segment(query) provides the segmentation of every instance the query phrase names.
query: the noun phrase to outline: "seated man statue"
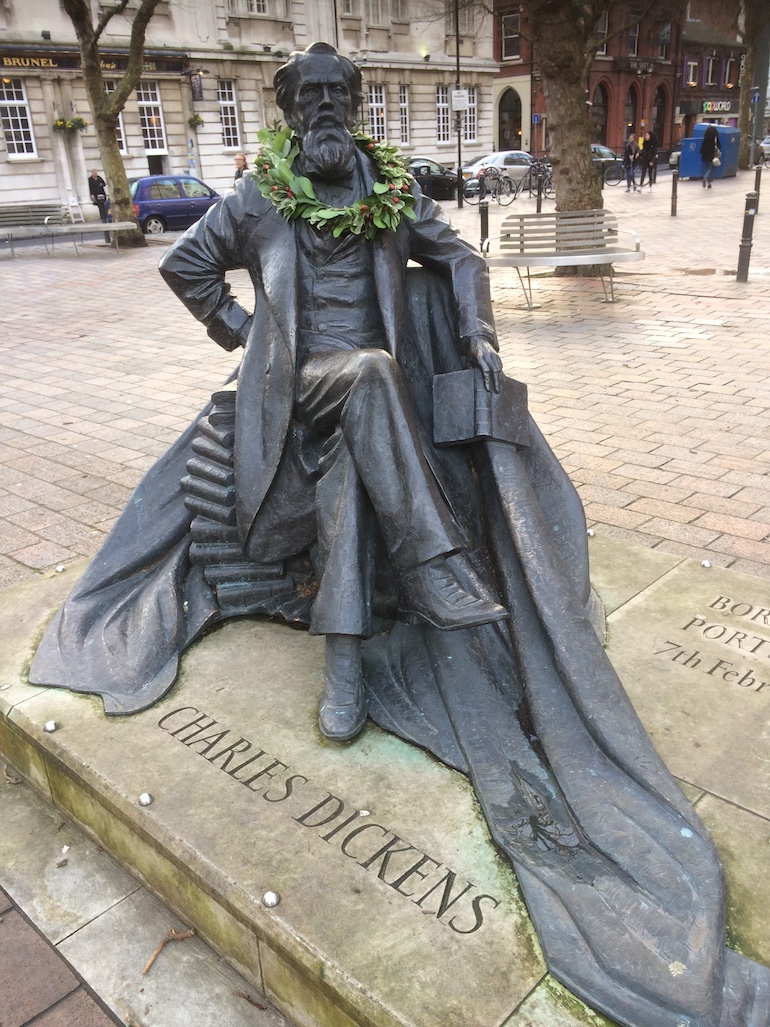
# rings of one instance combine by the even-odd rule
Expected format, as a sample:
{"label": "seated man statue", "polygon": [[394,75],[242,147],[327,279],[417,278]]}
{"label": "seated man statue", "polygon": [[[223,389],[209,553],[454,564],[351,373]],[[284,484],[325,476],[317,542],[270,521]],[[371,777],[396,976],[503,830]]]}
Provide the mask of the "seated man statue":
{"label": "seated man statue", "polygon": [[[265,132],[256,168],[167,251],[160,273],[224,349],[244,348],[235,388],[225,389],[146,475],[104,545],[44,634],[30,669],[30,682],[101,694],[108,714],[130,714],[146,709],[173,687],[182,651],[208,628],[228,617],[261,614],[303,624],[326,637],[325,683],[318,722],[325,737],[343,742],[359,734],[367,717],[469,776],[496,847],[511,861],[553,976],[625,1027],[769,1027],[770,971],[725,947],[725,889],[720,860],[706,829],[655,751],[597,636],[589,579],[585,517],[576,491],[518,398],[525,388],[505,378],[498,354],[485,264],[412,180],[395,149],[351,131],[361,96],[361,72],[327,43],[293,55],[276,76],[276,96],[290,129]],[[254,285],[255,307],[251,315],[232,296],[226,275],[246,268]],[[259,678],[238,684],[253,689],[258,717]]]}
{"label": "seated man statue", "polygon": [[[222,347],[255,347],[263,384],[241,380],[238,393],[264,391],[262,416],[247,444],[262,465],[250,470],[239,460],[238,476],[257,474],[261,480],[238,513],[241,536],[246,541],[277,466],[292,417],[326,440],[316,491],[319,589],[312,608],[311,632],[326,635],[326,682],[318,722],[326,737],[345,741],[357,735],[367,718],[359,641],[372,635],[372,551],[366,540],[371,509],[397,582],[401,612],[447,630],[476,626],[508,617],[502,606],[461,587],[445,558],[463,548],[460,534],[423,451],[409,385],[398,362],[401,307],[407,259],[434,266],[450,281],[460,324],[460,342],[468,361],[482,369],[486,388],[497,389],[500,366],[483,260],[461,241],[431,203],[419,208],[396,245],[384,246],[375,223],[369,240],[360,233],[323,231],[296,215],[288,224],[273,200],[285,203],[288,187],[282,182],[261,191],[253,176],[166,254],[160,266],[164,278]],[[360,69],[330,46],[321,42],[292,56],[276,77],[277,100],[300,148],[292,171],[311,185],[319,206],[365,211],[376,203],[377,164],[367,150],[359,148],[351,132],[362,97]],[[230,298],[223,271],[235,265],[248,267],[257,284],[257,315],[252,319]]]}

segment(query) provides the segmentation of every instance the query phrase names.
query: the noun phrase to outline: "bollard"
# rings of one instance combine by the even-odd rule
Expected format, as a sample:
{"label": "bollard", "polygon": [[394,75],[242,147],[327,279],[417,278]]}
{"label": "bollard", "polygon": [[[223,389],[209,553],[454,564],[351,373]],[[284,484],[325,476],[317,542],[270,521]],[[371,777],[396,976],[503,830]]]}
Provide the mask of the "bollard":
{"label": "bollard", "polygon": [[762,167],[760,166],[755,169],[755,180],[754,189],[757,194],[757,200],[755,204],[755,212],[758,213],[759,205],[759,195],[761,187]]}
{"label": "bollard", "polygon": [[672,172],[672,184],[671,207],[671,216],[673,217],[677,216],[677,189],[679,176],[678,169],[674,168]]}
{"label": "bollard", "polygon": [[485,254],[489,237],[489,202],[485,200],[481,200],[479,204],[480,224],[480,252]]}
{"label": "bollard", "polygon": [[748,281],[748,276],[754,221],[758,196],[757,192],[753,191],[746,194],[746,204],[743,227],[743,232],[740,244],[736,281],[744,283]]}
{"label": "bollard", "polygon": [[536,212],[541,214],[542,208],[543,184],[543,178],[540,174],[537,177],[537,193]]}

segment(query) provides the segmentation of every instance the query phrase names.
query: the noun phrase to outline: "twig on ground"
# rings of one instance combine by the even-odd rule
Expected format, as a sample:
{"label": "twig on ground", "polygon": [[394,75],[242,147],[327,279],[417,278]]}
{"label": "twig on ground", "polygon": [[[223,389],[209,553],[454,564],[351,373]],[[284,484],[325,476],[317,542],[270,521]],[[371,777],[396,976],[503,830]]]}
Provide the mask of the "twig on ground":
{"label": "twig on ground", "polygon": [[238,991],[234,991],[233,994],[234,996],[239,997],[245,1000],[255,1007],[260,1010],[265,1010],[267,1007],[259,1002],[250,995],[244,992]]}
{"label": "twig on ground", "polygon": [[158,946],[143,969],[142,974],[146,975],[150,969],[160,953],[168,942],[185,940],[195,935],[195,929],[190,929],[185,931],[179,932],[173,927],[162,939]]}

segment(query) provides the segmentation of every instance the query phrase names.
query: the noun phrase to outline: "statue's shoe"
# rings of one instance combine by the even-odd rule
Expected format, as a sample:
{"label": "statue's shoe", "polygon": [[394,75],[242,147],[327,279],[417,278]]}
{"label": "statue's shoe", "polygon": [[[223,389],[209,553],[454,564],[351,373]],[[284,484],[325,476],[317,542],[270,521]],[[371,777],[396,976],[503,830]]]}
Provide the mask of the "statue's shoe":
{"label": "statue's shoe", "polygon": [[357,736],[363,728],[367,717],[367,708],[359,640],[350,636],[338,636],[328,635],[326,641],[326,681],[318,718],[319,728],[326,738],[336,741],[348,741]]}
{"label": "statue's shoe", "polygon": [[400,609],[407,619],[424,621],[442,630],[453,630],[486,624],[508,618],[508,611],[503,607],[491,601],[480,598],[462,588],[445,558],[439,558],[419,566],[401,577],[400,584]]}

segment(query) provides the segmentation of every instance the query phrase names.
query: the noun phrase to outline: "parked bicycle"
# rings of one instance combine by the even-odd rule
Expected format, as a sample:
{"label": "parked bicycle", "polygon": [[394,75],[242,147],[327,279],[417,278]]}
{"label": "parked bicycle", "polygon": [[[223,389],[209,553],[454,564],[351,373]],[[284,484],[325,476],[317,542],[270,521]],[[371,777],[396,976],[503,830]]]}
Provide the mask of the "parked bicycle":
{"label": "parked bicycle", "polygon": [[481,169],[477,178],[470,179],[463,184],[463,197],[469,204],[474,205],[478,203],[483,199],[493,199],[503,206],[510,204],[516,196],[516,188],[513,182],[498,169],[492,166]]}
{"label": "parked bicycle", "polygon": [[537,195],[540,188],[543,197],[553,197],[555,190],[551,166],[547,161],[539,160],[534,160],[516,188],[515,195],[517,197],[528,191],[530,196]]}

